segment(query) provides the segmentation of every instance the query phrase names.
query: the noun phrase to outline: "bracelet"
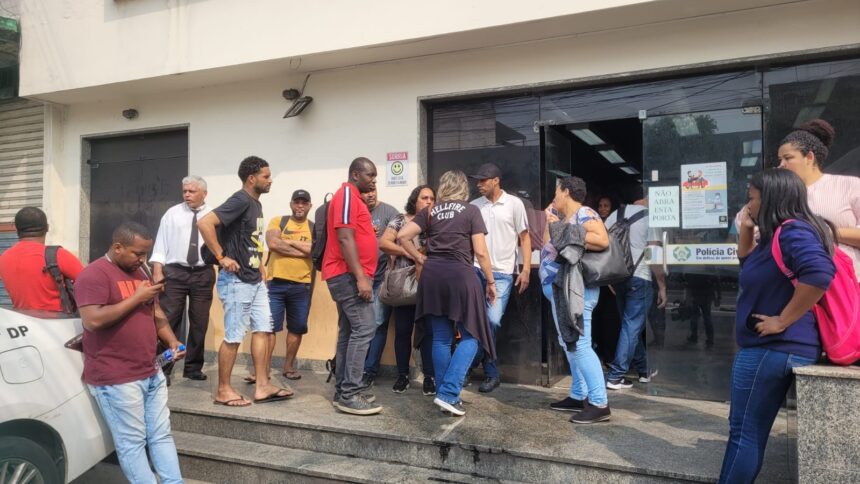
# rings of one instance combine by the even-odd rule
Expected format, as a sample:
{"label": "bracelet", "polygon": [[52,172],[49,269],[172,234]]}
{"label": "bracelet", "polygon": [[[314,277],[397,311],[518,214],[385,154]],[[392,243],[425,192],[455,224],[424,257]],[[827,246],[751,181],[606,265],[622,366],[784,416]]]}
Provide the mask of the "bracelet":
{"label": "bracelet", "polygon": [[215,256],[217,261],[219,262],[226,257],[222,254],[220,254]]}

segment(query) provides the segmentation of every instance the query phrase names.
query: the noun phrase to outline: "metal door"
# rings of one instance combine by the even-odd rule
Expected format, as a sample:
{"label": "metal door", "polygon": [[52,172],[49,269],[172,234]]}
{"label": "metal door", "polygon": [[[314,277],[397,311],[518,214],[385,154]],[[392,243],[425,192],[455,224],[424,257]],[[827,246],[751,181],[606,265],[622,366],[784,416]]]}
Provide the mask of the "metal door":
{"label": "metal door", "polygon": [[183,129],[90,140],[91,155],[88,161],[91,182],[90,197],[90,238],[89,261],[94,260],[104,254],[110,245],[112,232],[122,222],[128,220],[143,224],[156,234],[161,217],[168,208],[182,201],[181,181],[188,173],[188,131]]}

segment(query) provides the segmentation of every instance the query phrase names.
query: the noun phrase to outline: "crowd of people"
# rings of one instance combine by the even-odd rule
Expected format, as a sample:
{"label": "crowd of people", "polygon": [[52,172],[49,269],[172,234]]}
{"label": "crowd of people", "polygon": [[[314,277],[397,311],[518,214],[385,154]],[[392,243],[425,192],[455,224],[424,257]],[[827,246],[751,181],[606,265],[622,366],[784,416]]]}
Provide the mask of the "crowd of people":
{"label": "crowd of people", "polygon": [[[156,236],[137,222],[124,222],[114,230],[108,253],[85,267],[62,247],[53,256],[62,278],[74,282],[74,298],[83,323],[83,377],[110,429],[124,474],[133,482],[155,482],[145,449],[162,483],[182,482],[170,428],[167,395],[175,359],[185,358],[183,377],[204,381],[203,354],[214,288],[224,308],[224,336],[217,355],[218,380],[213,403],[233,407],[282,401],[295,395],[290,385],[276,385],[269,375],[277,332],[287,331],[283,375],[288,381],[302,378],[296,358],[307,326],[317,268],[337,308],[338,324],[332,404],[339,412],[370,416],[383,410],[372,392],[393,313],[397,378],[391,390],[401,394],[410,388],[410,359],[415,348],[423,376],[422,393],[453,417],[466,414],[461,397],[472,368],[483,366],[484,379],[477,391],[489,394],[501,384],[496,340],[512,291],[522,294],[529,287],[532,246],[528,213],[522,200],[504,191],[500,167],[488,162],[469,175],[457,170],[442,173],[437,186],[419,185],[410,193],[403,212],[377,199],[375,164],[367,158],[357,157],[348,167],[347,178],[311,221],[311,194],[302,188],[292,192],[289,215],[275,216],[265,225],[260,197],[272,188],[272,173],[266,160],[250,155],[238,165],[241,188],[216,208],[206,204],[207,182],[196,175],[182,179],[183,201],[163,214]],[[793,378],[791,368],[816,362],[822,350],[811,309],[834,278],[834,242],[860,265],[860,179],[823,173],[834,132],[830,125],[818,119],[789,134],[779,148],[780,167],[764,170],[751,178],[748,202],[737,215],[741,270],[736,322],[737,353],[732,374],[730,432],[720,482],[752,482],[760,470],[770,428]],[[640,263],[649,245],[660,244],[647,224],[647,200],[641,191],[615,210],[609,197],[598,198],[595,210],[585,204],[589,187],[580,177],[559,178],[553,200],[546,208],[538,273],[572,377],[569,395],[549,407],[572,414],[570,421],[582,425],[611,419],[608,391],[633,387],[627,376],[632,367],[642,384],[652,379],[642,336],[649,313],[666,306],[666,276],[660,266]],[[47,216],[36,207],[26,207],[14,217],[20,242],[0,255],[0,274],[16,308],[62,311],[62,288],[46,269]],[[595,350],[595,313],[607,289],[587,282],[583,268],[612,245],[611,233],[622,226],[629,234],[629,255],[634,263],[628,278],[612,286],[621,323],[611,355]],[[250,331],[253,370],[243,381],[255,385],[251,399],[234,387],[232,378],[239,346]],[[402,269],[415,291],[387,305],[381,296],[387,277]],[[771,244],[779,243],[795,282],[785,277],[772,257]],[[700,296],[708,344],[714,344],[708,297]],[[154,367],[159,346],[173,351],[174,362]],[[178,336],[187,309],[189,325],[184,349]],[[481,196],[470,201],[470,177]]]}

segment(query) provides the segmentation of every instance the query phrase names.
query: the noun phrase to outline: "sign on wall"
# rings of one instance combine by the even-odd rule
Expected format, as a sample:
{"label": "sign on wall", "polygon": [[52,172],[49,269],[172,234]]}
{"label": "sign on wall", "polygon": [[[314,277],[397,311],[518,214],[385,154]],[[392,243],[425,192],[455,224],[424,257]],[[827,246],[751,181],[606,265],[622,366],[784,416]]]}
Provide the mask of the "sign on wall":
{"label": "sign on wall", "polygon": [[696,228],[724,228],[728,226],[727,205],[727,175],[726,162],[713,162],[711,163],[688,164],[681,165],[680,170],[683,212],[683,229]]}
{"label": "sign on wall", "polygon": [[667,265],[737,265],[739,262],[737,254],[737,244],[729,243],[715,243],[711,244],[669,244],[665,249],[659,248],[652,248],[647,264],[663,264],[663,255],[667,256]]}
{"label": "sign on wall", "polygon": [[680,227],[679,200],[679,186],[661,186],[659,187],[649,187],[648,199],[649,211],[649,227]]}
{"label": "sign on wall", "polygon": [[387,155],[386,178],[386,186],[407,186],[407,178],[408,152],[404,151],[402,152],[388,152]]}

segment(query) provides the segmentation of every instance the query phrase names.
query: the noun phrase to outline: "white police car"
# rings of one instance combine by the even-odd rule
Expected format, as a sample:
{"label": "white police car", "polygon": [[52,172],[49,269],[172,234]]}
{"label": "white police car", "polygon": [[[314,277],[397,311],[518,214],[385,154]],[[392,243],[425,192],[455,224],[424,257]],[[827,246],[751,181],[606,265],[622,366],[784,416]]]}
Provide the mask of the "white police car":
{"label": "white police car", "polygon": [[110,434],[95,403],[81,379],[83,364],[83,353],[64,347],[65,343],[82,332],[81,319],[55,313],[35,311],[16,311],[0,308],[0,484],[29,483],[51,484],[71,481],[102,460],[114,450]]}

